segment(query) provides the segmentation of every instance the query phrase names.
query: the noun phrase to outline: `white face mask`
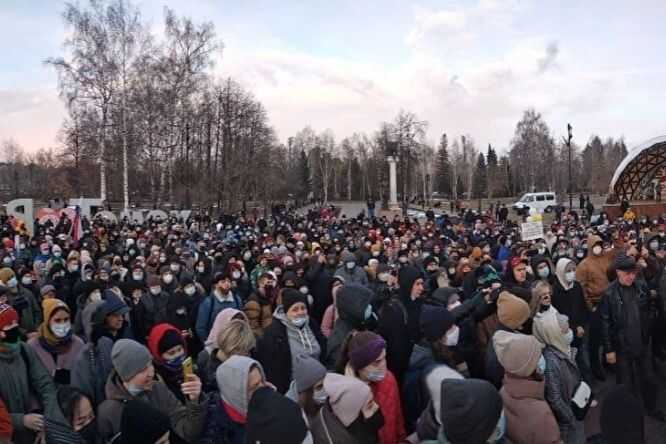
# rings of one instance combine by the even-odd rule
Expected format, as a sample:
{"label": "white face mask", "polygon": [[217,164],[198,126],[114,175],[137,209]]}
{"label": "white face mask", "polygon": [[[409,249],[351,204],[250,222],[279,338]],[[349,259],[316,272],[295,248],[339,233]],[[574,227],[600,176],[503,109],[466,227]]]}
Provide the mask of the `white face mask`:
{"label": "white face mask", "polygon": [[565,335],[564,334],[565,340],[569,346],[570,345],[571,345],[573,341],[574,337],[573,331],[570,328]]}
{"label": "white face mask", "polygon": [[454,326],[453,329],[446,334],[446,339],[445,344],[450,347],[456,346],[458,343],[460,330],[458,326]]}
{"label": "white face mask", "polygon": [[347,269],[352,270],[356,265],[356,263],[354,262],[347,262],[346,265]]}
{"label": "white face mask", "polygon": [[161,290],[161,287],[151,287],[150,290],[151,294],[156,295],[160,294]]}
{"label": "white face mask", "polygon": [[135,273],[132,275],[134,280],[139,281],[143,279],[143,273]]}
{"label": "white face mask", "polygon": [[302,294],[307,295],[309,291],[308,292],[308,288],[307,286],[303,286],[299,288],[299,290]]}
{"label": "white face mask", "polygon": [[26,276],[22,278],[22,284],[25,285],[31,285],[32,283],[32,278],[30,276]]}
{"label": "white face mask", "polygon": [[68,322],[66,323],[54,324],[50,326],[50,328],[53,333],[56,337],[60,339],[63,338],[67,336],[71,329],[71,324],[72,323]]}
{"label": "white face mask", "polygon": [[241,277],[241,273],[238,271],[234,271],[232,274],[233,279],[239,279]]}
{"label": "white face mask", "polygon": [[201,266],[199,266],[198,268],[197,266],[197,271],[200,273],[204,273],[205,271],[205,267]]}
{"label": "white face mask", "polygon": [[101,292],[96,291],[96,292],[91,293],[90,298],[92,302],[94,302],[101,301],[102,299]]}
{"label": "white face mask", "polygon": [[572,283],[575,281],[576,277],[576,273],[575,271],[565,272],[565,279],[568,283]]}
{"label": "white face mask", "polygon": [[326,401],[328,397],[327,392],[323,389],[319,390],[317,390],[313,392],[313,401],[318,405],[323,405]]}
{"label": "white face mask", "polygon": [[163,281],[168,285],[172,283],[173,281],[173,276],[169,274],[168,274],[163,277]]}

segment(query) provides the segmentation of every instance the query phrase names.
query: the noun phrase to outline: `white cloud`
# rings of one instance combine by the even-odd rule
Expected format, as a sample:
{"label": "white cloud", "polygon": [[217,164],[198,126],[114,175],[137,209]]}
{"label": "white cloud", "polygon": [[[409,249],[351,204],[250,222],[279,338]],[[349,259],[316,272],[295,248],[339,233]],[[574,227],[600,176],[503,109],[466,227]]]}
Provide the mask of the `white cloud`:
{"label": "white cloud", "polygon": [[62,103],[58,97],[55,87],[51,88],[14,90],[10,89],[0,90],[0,134],[0,140],[13,139],[27,151],[31,152],[44,147],[53,147],[56,143],[56,135],[66,114]]}

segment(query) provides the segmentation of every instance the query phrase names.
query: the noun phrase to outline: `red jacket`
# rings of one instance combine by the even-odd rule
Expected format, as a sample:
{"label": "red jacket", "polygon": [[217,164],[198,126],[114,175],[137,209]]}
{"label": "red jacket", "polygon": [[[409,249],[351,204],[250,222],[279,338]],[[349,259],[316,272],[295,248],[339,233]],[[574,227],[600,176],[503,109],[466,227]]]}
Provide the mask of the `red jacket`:
{"label": "red jacket", "polygon": [[13,434],[13,428],[10,416],[6,407],[2,400],[0,400],[0,440],[5,439],[11,439]]}
{"label": "red jacket", "polygon": [[406,438],[406,433],[403,415],[401,405],[400,395],[396,379],[388,369],[384,378],[381,382],[369,383],[375,401],[379,406],[385,421],[384,425],[379,431],[379,440],[380,444],[398,444]]}

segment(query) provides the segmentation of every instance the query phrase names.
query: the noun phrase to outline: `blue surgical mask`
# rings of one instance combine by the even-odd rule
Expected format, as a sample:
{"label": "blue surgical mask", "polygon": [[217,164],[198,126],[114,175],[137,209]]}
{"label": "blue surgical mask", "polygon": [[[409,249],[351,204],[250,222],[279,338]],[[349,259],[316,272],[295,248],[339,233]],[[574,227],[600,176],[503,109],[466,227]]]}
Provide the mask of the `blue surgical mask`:
{"label": "blue surgical mask", "polygon": [[568,345],[571,345],[574,339],[574,335],[572,330],[570,328],[564,336],[566,341]]}
{"label": "blue surgical mask", "polygon": [[176,371],[181,369],[184,361],[186,358],[184,354],[173,359],[165,361],[165,367],[166,367],[172,370]]}
{"label": "blue surgical mask", "polygon": [[537,366],[537,370],[539,374],[544,375],[545,373],[546,367],[546,363],[545,359],[542,354],[539,360]]}
{"label": "blue surgical mask", "polygon": [[385,378],[386,372],[382,370],[372,370],[368,371],[366,376],[369,381],[372,382],[379,382],[383,380]]}
{"label": "blue surgical mask", "polygon": [[298,328],[302,328],[308,321],[308,317],[306,316],[302,317],[299,317],[292,320],[291,321],[292,325],[293,325]]}
{"label": "blue surgical mask", "polygon": [[549,277],[550,272],[549,268],[546,267],[538,270],[538,274],[540,278],[545,279]]}

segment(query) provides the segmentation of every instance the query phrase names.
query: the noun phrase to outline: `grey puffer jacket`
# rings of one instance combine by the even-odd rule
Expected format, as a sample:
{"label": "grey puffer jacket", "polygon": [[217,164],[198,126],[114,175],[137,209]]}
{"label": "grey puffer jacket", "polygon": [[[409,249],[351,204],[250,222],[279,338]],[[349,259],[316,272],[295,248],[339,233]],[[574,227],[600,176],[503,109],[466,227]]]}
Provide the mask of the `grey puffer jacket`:
{"label": "grey puffer jacket", "polygon": [[21,342],[16,350],[3,349],[0,353],[0,397],[4,402],[10,415],[14,431],[14,444],[32,444],[35,440],[35,433],[25,428],[23,423],[24,415],[36,411],[43,411],[44,416],[50,420],[62,423],[67,423],[58,405],[56,394],[56,388],[50,375],[32,348]]}
{"label": "grey puffer jacket", "polygon": [[75,361],[75,363],[71,370],[71,385],[81,390],[92,397],[93,405],[100,405],[106,398],[105,389],[106,381],[112,370],[111,354],[113,343],[109,338],[103,337],[98,340],[96,345],[90,342],[86,344]]}
{"label": "grey puffer jacket", "polygon": [[546,383],[545,392],[545,397],[557,420],[560,430],[561,438],[565,444],[577,444],[585,442],[585,436],[581,436],[581,424],[575,417],[571,408],[571,402],[574,392],[581,380],[580,373],[573,359],[548,344],[543,352],[546,363],[545,379]]}

